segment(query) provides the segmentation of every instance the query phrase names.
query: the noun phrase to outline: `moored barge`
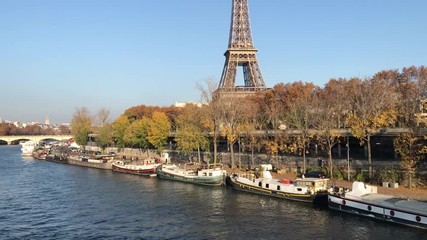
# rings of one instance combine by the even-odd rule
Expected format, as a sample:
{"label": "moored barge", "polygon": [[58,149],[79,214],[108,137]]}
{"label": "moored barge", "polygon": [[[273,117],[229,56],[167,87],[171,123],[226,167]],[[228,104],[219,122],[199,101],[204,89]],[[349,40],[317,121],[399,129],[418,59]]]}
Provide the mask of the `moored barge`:
{"label": "moored barge", "polygon": [[227,178],[227,186],[231,186],[233,189],[246,192],[280,198],[290,200],[309,203],[314,203],[314,204],[327,206],[327,195],[328,197],[327,188],[328,190],[327,183],[328,179],[318,178],[298,178],[292,181],[287,179],[274,179],[269,171],[262,172],[262,177],[256,177],[256,175],[252,173],[233,174]]}
{"label": "moored barge", "polygon": [[114,155],[105,155],[85,156],[81,156],[78,155],[74,156],[70,156],[68,160],[69,164],[81,166],[101,169],[110,170],[112,169],[112,163],[114,159]]}
{"label": "moored barge", "polygon": [[160,166],[160,163],[155,163],[157,162],[153,159],[148,159],[141,161],[137,162],[122,160],[117,160],[113,161],[112,166],[112,170],[116,172],[132,174],[137,175],[149,176],[150,175],[155,174],[157,167]]}
{"label": "moored barge", "polygon": [[173,164],[160,166],[157,170],[157,176],[162,179],[177,181],[202,185],[213,186],[217,186],[224,185],[225,175],[226,177],[226,171],[222,169],[222,164],[221,166],[215,165],[208,165],[204,167],[203,166],[186,163],[183,167]]}
{"label": "moored barge", "polygon": [[329,208],[334,210],[368,217],[380,220],[423,229],[427,229],[427,202],[401,198],[377,193],[377,187],[366,185],[362,182],[356,182],[358,181],[352,183],[352,189],[348,190],[343,188],[334,187],[329,193]]}

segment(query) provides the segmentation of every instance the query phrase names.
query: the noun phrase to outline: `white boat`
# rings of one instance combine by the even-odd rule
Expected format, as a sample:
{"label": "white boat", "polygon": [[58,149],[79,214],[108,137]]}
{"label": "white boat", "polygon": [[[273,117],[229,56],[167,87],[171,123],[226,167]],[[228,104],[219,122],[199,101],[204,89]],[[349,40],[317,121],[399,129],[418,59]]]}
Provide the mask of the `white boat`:
{"label": "white boat", "polygon": [[329,208],[331,209],[386,221],[424,229],[427,229],[427,202],[405,199],[377,193],[377,187],[366,185],[362,182],[356,182],[353,182],[351,190],[335,187],[329,191]]}
{"label": "white boat", "polygon": [[247,173],[233,174],[227,178],[227,186],[231,186],[233,189],[246,192],[264,195],[301,202],[314,203],[318,205],[327,205],[328,187],[327,185],[328,179],[320,178],[298,178],[292,181],[287,179],[278,179],[272,178],[270,171],[263,171],[261,175],[258,177],[253,173]]}
{"label": "white boat", "polygon": [[112,170],[116,172],[126,173],[131,174],[149,176],[155,173],[158,166],[162,165],[161,164],[156,162],[155,159],[144,159],[146,160],[139,161],[135,161],[117,160],[113,161],[112,166]]}
{"label": "white boat", "polygon": [[37,147],[38,142],[34,141],[25,141],[20,143],[21,147],[21,150],[22,156],[32,156],[33,150],[34,152],[36,145]]}
{"label": "white boat", "polygon": [[214,166],[207,166],[207,168],[202,168],[201,166],[192,164],[186,164],[182,167],[174,164],[164,165],[160,166],[157,170],[157,176],[162,179],[166,179],[171,180],[196,184],[202,185],[217,186],[223,185],[225,180],[226,172],[225,170],[222,170],[222,167]]}

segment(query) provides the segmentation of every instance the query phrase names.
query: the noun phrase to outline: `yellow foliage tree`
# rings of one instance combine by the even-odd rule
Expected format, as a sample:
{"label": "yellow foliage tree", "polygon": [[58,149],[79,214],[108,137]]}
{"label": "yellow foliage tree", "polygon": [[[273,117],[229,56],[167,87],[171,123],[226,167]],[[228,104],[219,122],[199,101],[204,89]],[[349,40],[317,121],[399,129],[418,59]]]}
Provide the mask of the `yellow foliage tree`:
{"label": "yellow foliage tree", "polygon": [[84,107],[77,109],[73,115],[73,117],[71,123],[71,131],[75,140],[77,144],[85,146],[87,143],[88,139],[88,135],[91,131],[91,119],[90,114],[88,109]]}
{"label": "yellow foliage tree", "polygon": [[170,132],[171,126],[171,125],[165,113],[161,112],[155,111],[150,119],[149,124],[147,140],[160,152],[162,151],[165,145],[167,145],[167,140]]}
{"label": "yellow foliage tree", "polygon": [[407,179],[409,184],[410,189],[413,186],[412,181],[416,169],[416,165],[420,160],[424,158],[424,156],[427,152],[427,148],[424,143],[422,138],[416,136],[412,133],[406,133],[402,134],[397,138],[394,139],[394,146],[395,150],[399,155],[401,163],[401,167],[405,170]]}
{"label": "yellow foliage tree", "polygon": [[113,133],[113,137],[118,147],[125,147],[126,143],[126,142],[124,139],[125,132],[128,127],[129,127],[130,123],[128,117],[125,115],[121,115],[113,122],[112,127]]}
{"label": "yellow foliage tree", "polygon": [[347,115],[347,123],[351,130],[352,135],[359,139],[362,144],[366,143],[368,152],[369,176],[370,179],[372,176],[372,168],[371,145],[371,136],[379,130],[386,127],[392,126],[396,120],[397,116],[395,110],[385,110],[377,112],[372,112],[368,114],[360,115],[356,113],[351,113]]}
{"label": "yellow foliage tree", "polygon": [[144,116],[140,119],[133,121],[127,128],[123,137],[124,141],[130,145],[134,147],[144,148],[148,148],[149,146],[148,135],[148,131],[150,122],[149,118],[148,118]]}
{"label": "yellow foliage tree", "polygon": [[209,141],[206,133],[208,129],[210,129],[212,122],[208,120],[207,115],[205,109],[194,105],[187,105],[176,119],[177,130],[176,131],[175,141],[177,142],[178,148],[182,150],[187,154],[196,149],[197,149],[198,153],[198,158],[199,164],[201,161],[201,156],[200,151],[207,149],[209,145]]}

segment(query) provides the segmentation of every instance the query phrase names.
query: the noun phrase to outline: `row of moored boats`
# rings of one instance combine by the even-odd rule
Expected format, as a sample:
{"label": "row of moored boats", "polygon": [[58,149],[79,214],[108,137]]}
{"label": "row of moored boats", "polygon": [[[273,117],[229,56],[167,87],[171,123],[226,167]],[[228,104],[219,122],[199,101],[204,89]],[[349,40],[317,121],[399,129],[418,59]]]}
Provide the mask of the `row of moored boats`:
{"label": "row of moored boats", "polygon": [[322,178],[297,178],[293,180],[273,178],[270,171],[241,172],[237,173],[227,173],[220,164],[204,166],[196,163],[170,164],[170,158],[166,155],[160,158],[151,157],[141,160],[132,160],[116,159],[114,154],[83,155],[71,152],[64,153],[60,146],[55,146],[39,148],[36,143],[30,141],[21,144],[22,155],[30,155],[38,159],[101,169],[111,170],[117,172],[146,176],[156,176],[163,179],[210,186],[226,185],[236,190],[290,200],[315,204],[321,206],[327,206],[331,209],[404,225],[420,228],[427,229],[427,202],[394,197],[377,193],[377,187],[368,185],[361,182],[354,182],[351,189],[336,187],[328,187],[328,179]]}
{"label": "row of moored boats", "polygon": [[116,172],[146,176],[157,176],[160,178],[205,185],[218,186],[223,185],[226,177],[226,173],[221,164],[203,166],[195,163],[175,164],[171,164],[168,155],[161,157],[149,157],[144,159],[136,160],[116,159],[114,154],[80,154],[76,151],[68,149],[69,144],[59,143],[44,145],[40,145],[35,142],[29,141],[21,144],[22,156],[31,156],[37,159],[74,165],[109,170]]}

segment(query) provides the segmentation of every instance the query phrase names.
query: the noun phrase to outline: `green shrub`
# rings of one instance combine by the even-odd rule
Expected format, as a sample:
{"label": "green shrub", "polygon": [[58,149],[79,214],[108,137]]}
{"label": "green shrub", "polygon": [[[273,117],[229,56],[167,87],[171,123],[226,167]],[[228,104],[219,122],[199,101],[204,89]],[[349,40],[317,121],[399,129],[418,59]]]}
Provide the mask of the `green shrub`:
{"label": "green shrub", "polygon": [[389,167],[384,167],[386,168],[379,169],[374,176],[374,180],[378,183],[387,182],[397,182],[399,178],[398,171],[397,173],[396,169]]}
{"label": "green shrub", "polygon": [[343,175],[341,170],[337,168],[334,168],[333,171],[333,175],[334,179],[339,180],[343,180]]}
{"label": "green shrub", "polygon": [[366,174],[362,171],[359,172],[358,171],[354,177],[353,176],[354,181],[365,182],[366,182],[368,176],[366,176]]}

